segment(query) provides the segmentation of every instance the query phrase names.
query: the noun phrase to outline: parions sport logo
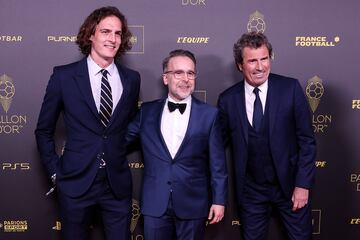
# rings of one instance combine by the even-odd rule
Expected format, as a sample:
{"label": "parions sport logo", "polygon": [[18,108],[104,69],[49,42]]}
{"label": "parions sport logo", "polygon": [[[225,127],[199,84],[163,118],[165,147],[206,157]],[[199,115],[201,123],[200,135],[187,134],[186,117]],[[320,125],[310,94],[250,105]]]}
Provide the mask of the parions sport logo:
{"label": "parions sport logo", "polygon": [[27,220],[6,220],[1,223],[1,227],[2,227],[4,232],[8,233],[15,232],[26,232],[28,229],[28,224]]}

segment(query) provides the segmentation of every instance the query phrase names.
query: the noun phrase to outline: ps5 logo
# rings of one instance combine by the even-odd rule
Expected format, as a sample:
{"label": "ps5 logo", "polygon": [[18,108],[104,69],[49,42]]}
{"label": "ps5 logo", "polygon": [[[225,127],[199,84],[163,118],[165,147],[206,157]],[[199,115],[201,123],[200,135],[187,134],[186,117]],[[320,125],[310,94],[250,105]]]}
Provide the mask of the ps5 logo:
{"label": "ps5 logo", "polygon": [[2,170],[30,170],[30,163],[25,163],[26,162],[22,163],[2,163]]}

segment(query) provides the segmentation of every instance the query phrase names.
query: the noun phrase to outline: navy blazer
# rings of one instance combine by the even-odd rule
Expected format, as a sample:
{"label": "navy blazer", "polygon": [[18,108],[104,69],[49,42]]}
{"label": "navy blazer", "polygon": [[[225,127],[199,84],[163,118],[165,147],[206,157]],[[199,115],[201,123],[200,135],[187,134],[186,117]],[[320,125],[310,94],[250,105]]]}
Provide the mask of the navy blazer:
{"label": "navy blazer", "polygon": [[[140,76],[138,72],[131,70],[116,63],[123,86],[123,92],[106,129],[102,124],[92,94],[86,58],[80,61],[67,65],[55,67],[49,81],[39,116],[37,127],[35,131],[37,143],[41,158],[50,176],[55,173],[57,174],[57,186],[66,194],[72,197],[80,196],[90,187],[98,171],[100,159],[104,158],[107,164],[106,168],[110,185],[115,195],[119,197],[131,195],[132,189],[131,175],[126,156],[125,136],[128,123],[136,113],[140,84]],[[54,134],[59,114],[62,113],[66,131],[66,140],[63,153],[61,157],[56,154],[55,149]]]}
{"label": "navy blazer", "polygon": [[171,157],[161,132],[161,118],[166,99],[162,99],[147,103],[142,104],[141,109],[134,121],[129,125],[128,138],[129,143],[139,136],[141,143],[144,161],[144,171],[142,193],[141,209],[143,214],[156,217],[162,216],[165,212],[168,205],[170,194],[170,190],[172,190],[172,198],[173,208],[177,216],[184,219],[192,219],[206,217],[209,211],[209,205],[214,204],[225,205],[227,194],[227,178],[225,156],[221,132],[221,128],[218,116],[218,110],[192,97],[191,111],[187,130],[182,143],[174,159]]}
{"label": "navy blazer", "polygon": [[[314,135],[311,120],[310,108],[298,80],[274,74],[270,74],[268,80],[268,88],[266,104],[268,105],[269,117],[269,138],[270,148],[275,168],[279,181],[281,187],[286,197],[291,198],[293,191],[295,187],[311,188],[314,181],[315,169],[316,147]],[[219,97],[218,105],[225,134],[232,143],[233,160],[235,169],[237,200],[241,203],[242,198],[242,194],[246,173],[248,134],[248,122],[245,105],[244,82],[243,80],[223,92]]]}

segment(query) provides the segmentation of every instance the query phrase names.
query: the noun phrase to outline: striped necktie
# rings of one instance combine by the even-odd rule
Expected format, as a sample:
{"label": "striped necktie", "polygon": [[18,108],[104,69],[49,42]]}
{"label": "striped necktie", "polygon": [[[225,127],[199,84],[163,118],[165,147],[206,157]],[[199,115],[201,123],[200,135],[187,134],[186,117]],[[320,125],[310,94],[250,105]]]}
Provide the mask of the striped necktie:
{"label": "striped necktie", "polygon": [[111,89],[109,82],[107,77],[108,71],[104,69],[103,68],[100,72],[102,73],[101,86],[100,108],[99,112],[101,121],[104,126],[106,127],[109,123],[112,112],[113,105]]}

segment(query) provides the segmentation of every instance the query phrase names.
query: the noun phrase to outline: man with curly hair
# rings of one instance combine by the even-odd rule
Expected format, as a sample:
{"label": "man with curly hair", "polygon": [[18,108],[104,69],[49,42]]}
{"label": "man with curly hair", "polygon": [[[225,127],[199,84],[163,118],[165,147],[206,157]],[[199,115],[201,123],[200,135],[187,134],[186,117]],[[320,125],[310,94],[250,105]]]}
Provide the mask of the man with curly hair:
{"label": "man with curly hair", "polygon": [[[127,68],[120,64],[118,58],[125,52],[131,48],[131,34],[128,28],[126,18],[116,7],[102,7],[92,12],[86,19],[80,28],[77,38],[77,43],[81,51],[86,57],[77,62],[62,66],[55,67],[48,83],[37,126],[35,133],[41,158],[52,180],[56,183],[62,224],[61,239],[88,239],[90,223],[95,209],[99,209],[102,217],[106,239],[129,239],[130,235],[129,231],[132,187],[131,174],[126,160],[125,141],[125,135],[128,122],[136,112],[140,85],[140,76],[138,72]],[[66,133],[66,142],[62,156],[56,155],[54,136],[57,120],[62,112]]]}

